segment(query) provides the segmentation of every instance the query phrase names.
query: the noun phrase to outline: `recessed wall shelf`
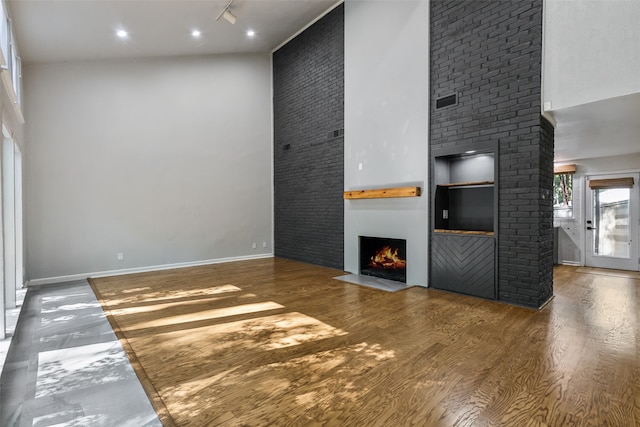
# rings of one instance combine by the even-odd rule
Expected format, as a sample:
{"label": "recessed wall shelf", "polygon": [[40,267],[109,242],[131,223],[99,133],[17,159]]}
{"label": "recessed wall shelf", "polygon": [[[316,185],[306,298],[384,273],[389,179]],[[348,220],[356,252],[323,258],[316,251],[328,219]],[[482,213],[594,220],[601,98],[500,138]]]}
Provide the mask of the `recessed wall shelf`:
{"label": "recessed wall shelf", "polygon": [[471,235],[475,235],[494,236],[494,232],[484,231],[462,230],[458,230],[438,229],[434,229],[434,232],[439,233],[456,234]]}
{"label": "recessed wall shelf", "polygon": [[494,189],[495,171],[494,157],[492,153],[480,153],[476,155],[462,154],[437,157],[434,159],[435,177],[434,209],[435,207],[434,228],[439,230],[460,231],[456,234],[469,234],[461,232],[493,232],[495,223]]}
{"label": "recessed wall shelf", "polygon": [[496,299],[496,260],[497,214],[497,171],[495,149],[488,145],[479,150],[474,145],[472,154],[470,148],[448,151],[432,152],[433,181],[432,186],[433,226],[431,236],[431,278],[433,287],[440,289],[492,299]]}
{"label": "recessed wall shelf", "polygon": [[410,187],[399,187],[378,189],[362,190],[353,190],[344,192],[344,199],[361,199],[384,198],[416,197],[421,197],[421,187],[412,186]]}
{"label": "recessed wall shelf", "polygon": [[477,182],[468,182],[454,183],[442,184],[438,184],[438,186],[443,187],[454,187],[475,186],[480,186],[493,185],[495,181],[481,181]]}

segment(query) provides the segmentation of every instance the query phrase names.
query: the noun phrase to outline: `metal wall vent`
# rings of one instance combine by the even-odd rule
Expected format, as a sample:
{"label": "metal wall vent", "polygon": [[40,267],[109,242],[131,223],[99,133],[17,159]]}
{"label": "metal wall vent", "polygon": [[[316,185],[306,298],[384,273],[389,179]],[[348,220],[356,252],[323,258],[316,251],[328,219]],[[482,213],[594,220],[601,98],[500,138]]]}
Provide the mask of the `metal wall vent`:
{"label": "metal wall vent", "polygon": [[444,108],[449,106],[456,105],[457,105],[457,94],[452,94],[450,95],[444,96],[436,99],[436,109]]}

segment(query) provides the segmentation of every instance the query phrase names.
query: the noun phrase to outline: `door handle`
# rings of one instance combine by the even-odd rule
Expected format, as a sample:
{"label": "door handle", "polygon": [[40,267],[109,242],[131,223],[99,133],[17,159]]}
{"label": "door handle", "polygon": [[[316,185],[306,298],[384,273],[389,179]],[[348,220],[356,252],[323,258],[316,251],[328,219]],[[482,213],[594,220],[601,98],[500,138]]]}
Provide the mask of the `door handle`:
{"label": "door handle", "polygon": [[587,226],[587,230],[595,230],[598,228],[594,227]]}

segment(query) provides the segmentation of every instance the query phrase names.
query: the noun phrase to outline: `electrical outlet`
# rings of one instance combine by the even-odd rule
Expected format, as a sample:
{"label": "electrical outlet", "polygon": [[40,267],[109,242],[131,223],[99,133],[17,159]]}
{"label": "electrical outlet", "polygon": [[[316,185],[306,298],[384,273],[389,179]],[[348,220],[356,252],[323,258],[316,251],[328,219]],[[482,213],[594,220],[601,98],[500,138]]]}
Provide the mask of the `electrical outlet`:
{"label": "electrical outlet", "polygon": [[263,243],[263,248],[266,248],[267,247],[267,243],[265,240]]}
{"label": "electrical outlet", "polygon": [[117,253],[117,261],[123,261],[124,259],[124,255],[121,251],[120,253]]}
{"label": "electrical outlet", "polygon": [[252,248],[255,249],[257,248],[257,246],[256,242],[253,242],[252,244]]}
{"label": "electrical outlet", "polygon": [[448,210],[443,210],[442,217],[444,219],[448,219]]}

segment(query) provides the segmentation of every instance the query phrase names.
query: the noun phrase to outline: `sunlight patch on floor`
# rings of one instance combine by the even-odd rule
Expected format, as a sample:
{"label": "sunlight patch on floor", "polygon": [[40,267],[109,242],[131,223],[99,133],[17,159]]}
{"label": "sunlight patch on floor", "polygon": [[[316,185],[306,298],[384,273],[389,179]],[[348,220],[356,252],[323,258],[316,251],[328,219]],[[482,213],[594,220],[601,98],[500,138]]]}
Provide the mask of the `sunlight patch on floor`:
{"label": "sunlight patch on floor", "polygon": [[[182,363],[179,350],[183,348],[190,352],[196,351],[202,360],[217,360],[224,357],[232,350],[236,352],[245,350],[260,349],[268,351],[290,347],[319,340],[346,335],[345,331],[335,328],[312,317],[296,312],[292,312],[192,328],[187,331],[183,330],[167,332],[156,334],[147,334],[129,340],[134,348],[155,348],[158,354],[162,354],[162,362],[152,354],[148,354],[147,363]],[[214,371],[209,371],[212,376]],[[211,367],[215,370],[215,365]]]}
{"label": "sunlight patch on floor", "polygon": [[[243,394],[245,389],[251,389],[253,397],[252,402],[266,402],[272,399],[277,400],[283,395],[289,395],[294,399],[299,411],[335,409],[343,405],[349,406],[361,399],[363,395],[370,391],[370,387],[360,385],[357,379],[362,378],[375,367],[395,357],[395,352],[384,348],[380,345],[364,342],[297,357],[281,362],[270,363],[248,371],[239,366],[229,369],[209,378],[205,376],[182,384],[176,384],[161,390],[161,394],[170,394],[175,397],[182,396],[168,409],[179,418],[198,414],[203,407],[210,409],[219,405],[215,395]],[[253,408],[241,406],[249,404],[239,402],[237,407],[231,408],[219,407],[220,412],[231,409],[237,421],[241,421],[244,413],[249,413]],[[207,389],[206,395],[214,397],[205,401],[198,401],[199,391]]]}
{"label": "sunlight patch on floor", "polygon": [[[86,318],[86,316],[81,316],[74,314],[70,314],[62,316],[58,316],[54,318],[44,318],[44,317],[40,319],[40,326],[45,327],[60,326],[67,323],[73,322],[80,319]],[[104,318],[106,314],[102,313],[93,314],[89,317],[100,318]]]}
{"label": "sunlight patch on floor", "polygon": [[56,313],[62,311],[73,311],[89,309],[98,308],[102,306],[97,301],[93,303],[80,303],[60,305],[53,306],[50,308],[43,308],[40,310],[42,314]]}
{"label": "sunlight patch on floor", "polygon": [[[282,315],[279,319],[274,319],[273,326],[276,328],[267,341],[262,343],[262,347],[267,350],[271,350],[298,345],[307,342],[337,336],[346,335],[347,333],[333,327],[314,318],[300,313],[295,312]],[[263,329],[258,326],[253,328],[255,332],[260,333]]]}
{"label": "sunlight patch on floor", "polygon": [[[40,352],[38,358],[38,366],[35,397],[37,398],[86,387],[90,385],[97,385],[115,382],[130,376],[129,363],[126,356],[118,342],[107,342]],[[105,375],[105,371],[110,373]]]}
{"label": "sunlight patch on floor", "polygon": [[82,299],[86,298],[88,294],[82,293],[74,293],[76,294],[63,295],[59,295],[43,296],[41,299],[41,304],[44,305],[53,304],[79,298]]}
{"label": "sunlight patch on floor", "polygon": [[177,307],[183,308],[186,312],[189,306],[198,306],[219,301],[225,297],[212,297],[214,298],[199,299],[195,300],[179,301],[161,303],[150,305],[142,305],[123,308],[116,308],[111,310],[112,315],[124,316],[133,314],[148,313],[156,311],[161,311]]}
{"label": "sunlight patch on floor", "polygon": [[66,412],[61,412],[53,414],[47,414],[42,416],[34,417],[33,422],[33,426],[64,427],[78,427],[91,426],[104,425],[104,423],[106,416],[95,415],[83,416],[79,416],[73,411]]}
{"label": "sunlight patch on floor", "polygon": [[283,308],[285,307],[274,302],[263,302],[261,303],[247,304],[221,308],[197,311],[173,316],[168,316],[158,319],[134,324],[127,327],[123,327],[123,331],[130,331],[139,329],[150,328],[181,324],[185,323],[202,321],[212,319],[216,319],[244,314],[248,314]]}
{"label": "sunlight patch on floor", "polygon": [[[187,335],[184,331],[168,332],[162,339],[169,349],[179,345],[180,341],[203,347],[202,351],[212,355],[229,348],[236,348],[273,350],[292,346],[327,338],[346,335],[345,331],[335,328],[312,317],[296,312],[285,313],[206,326],[192,329]],[[155,340],[154,336],[147,336],[147,340]],[[194,341],[194,336],[198,336],[200,340]]]}
{"label": "sunlight patch on floor", "polygon": [[[241,288],[230,284],[211,287],[186,290],[178,290],[167,293],[166,290],[150,292],[136,293],[132,289],[126,290],[118,290],[117,293],[127,293],[132,294],[125,298],[115,298],[109,293],[105,293],[105,297],[107,297],[110,307],[116,307],[125,304],[135,304],[140,302],[172,300],[194,298],[204,296],[209,296],[222,294],[241,291]],[[151,288],[136,288],[146,290]]]}

